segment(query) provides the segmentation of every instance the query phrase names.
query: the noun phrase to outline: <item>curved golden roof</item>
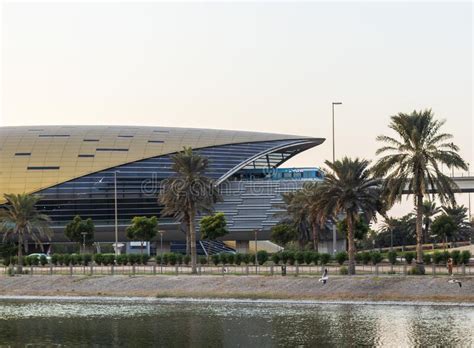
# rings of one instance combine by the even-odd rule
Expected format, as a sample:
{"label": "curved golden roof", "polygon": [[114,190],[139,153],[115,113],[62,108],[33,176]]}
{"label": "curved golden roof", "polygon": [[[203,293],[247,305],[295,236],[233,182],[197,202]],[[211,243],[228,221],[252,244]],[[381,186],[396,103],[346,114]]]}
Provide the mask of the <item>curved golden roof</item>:
{"label": "curved golden roof", "polygon": [[323,142],[325,140],[298,136],[240,131],[183,128],[118,126],[22,126],[20,127],[0,127],[0,204],[5,193],[31,193],[91,173],[135,161],[176,152],[182,150],[184,146],[195,148],[247,142],[256,142],[274,140],[307,139]]}

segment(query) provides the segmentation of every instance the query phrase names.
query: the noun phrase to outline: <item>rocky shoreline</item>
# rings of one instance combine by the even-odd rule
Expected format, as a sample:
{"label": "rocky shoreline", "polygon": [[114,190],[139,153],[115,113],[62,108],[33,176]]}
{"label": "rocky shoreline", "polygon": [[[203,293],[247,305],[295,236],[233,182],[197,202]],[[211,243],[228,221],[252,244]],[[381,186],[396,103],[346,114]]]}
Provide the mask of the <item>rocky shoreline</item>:
{"label": "rocky shoreline", "polygon": [[246,276],[140,276],[31,276],[25,275],[10,277],[6,276],[0,277],[0,295],[7,296],[101,296],[124,297],[163,297],[276,299],[340,301],[413,301],[438,302],[474,303],[474,276],[469,276],[456,278],[462,281],[462,285],[448,283],[449,277],[415,276],[333,276],[325,286],[316,277]]}

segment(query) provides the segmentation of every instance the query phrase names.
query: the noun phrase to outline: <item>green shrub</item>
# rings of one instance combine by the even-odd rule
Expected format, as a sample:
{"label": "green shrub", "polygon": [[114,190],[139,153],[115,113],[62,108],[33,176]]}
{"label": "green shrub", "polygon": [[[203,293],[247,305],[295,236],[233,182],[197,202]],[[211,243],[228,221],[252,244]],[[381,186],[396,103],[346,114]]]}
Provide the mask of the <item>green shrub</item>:
{"label": "green shrub", "polygon": [[130,265],[135,265],[140,263],[141,259],[140,254],[130,253],[132,254],[127,254],[127,260]]}
{"label": "green shrub", "polygon": [[120,265],[126,265],[128,262],[128,255],[126,254],[121,254],[117,256],[117,264]]}
{"label": "green shrub", "polygon": [[304,263],[304,256],[305,256],[304,252],[300,251],[299,251],[295,253],[295,259],[298,264],[301,265]]}
{"label": "green shrub", "polygon": [[115,254],[111,254],[109,253],[107,254],[101,254],[103,255],[102,260],[102,264],[106,266],[113,264],[114,264],[115,258]]}
{"label": "green shrub", "polygon": [[219,264],[220,260],[220,255],[218,254],[213,254],[212,256],[211,254],[211,259],[213,263],[213,264],[217,266]]}
{"label": "green shrub", "polygon": [[183,261],[186,266],[190,264],[189,263],[191,262],[191,257],[190,255],[186,255],[183,257]]}
{"label": "green shrub", "polygon": [[443,258],[443,263],[447,263],[448,259],[450,258],[450,254],[449,251],[446,250],[442,252]]}
{"label": "green shrub", "polygon": [[236,253],[235,256],[235,264],[237,265],[241,265],[241,264],[243,261],[243,257],[241,253]]}
{"label": "green shrub", "polygon": [[160,265],[162,261],[162,255],[156,255],[155,257],[155,261],[157,265]]}
{"label": "green shrub", "polygon": [[90,254],[84,254],[83,257],[83,264],[84,266],[88,266],[92,261],[92,255]]}
{"label": "green shrub", "polygon": [[255,265],[255,254],[249,253],[248,256],[249,263]]}
{"label": "green shrub", "polygon": [[162,257],[162,261],[164,265],[168,265],[169,261],[169,257],[170,253],[164,253]]}
{"label": "green shrub", "polygon": [[306,251],[302,254],[304,254],[304,263],[307,265],[311,265],[311,264],[313,261],[313,252],[311,251]]}
{"label": "green shrub", "polygon": [[471,254],[469,250],[463,250],[461,254],[461,263],[466,265],[469,264],[470,258],[471,258]]}
{"label": "green shrub", "polygon": [[441,252],[437,251],[435,251],[432,256],[432,259],[435,264],[441,264],[443,261],[443,254]]}
{"label": "green shrub", "polygon": [[207,257],[204,256],[200,256],[199,261],[200,264],[203,265],[207,264]]}
{"label": "green shrub", "polygon": [[72,256],[71,254],[70,263],[70,264],[74,266],[78,264],[78,255],[74,254]]}
{"label": "green shrub", "polygon": [[460,263],[461,259],[461,252],[458,250],[453,250],[450,254],[453,261],[454,265],[458,265]]}
{"label": "green shrub", "polygon": [[168,257],[168,261],[170,265],[176,265],[178,258],[176,254],[174,253],[170,253]]}
{"label": "green shrub", "polygon": [[348,268],[345,266],[341,266],[339,269],[339,273],[342,275],[348,275]]}
{"label": "green shrub", "polygon": [[320,254],[317,252],[313,252],[311,253],[312,255],[312,261],[313,261],[315,265],[317,265],[320,258]]}
{"label": "green shrub", "polygon": [[291,251],[288,251],[288,262],[290,265],[294,265],[295,263],[296,257],[295,252]]}
{"label": "green shrub", "polygon": [[281,253],[281,260],[283,264],[287,264],[288,262],[289,257],[289,253],[288,251],[284,251],[282,252]]}
{"label": "green shrub", "polygon": [[423,254],[423,261],[424,263],[429,265],[430,263],[431,265],[432,259],[431,254]]}
{"label": "green shrub", "polygon": [[57,256],[57,260],[58,264],[62,266],[63,264],[64,266],[64,254],[58,254]]}
{"label": "green shrub", "polygon": [[360,253],[356,253],[355,255],[355,259],[356,263],[361,263],[362,261],[362,253],[358,252]]}
{"label": "green shrub", "polygon": [[414,267],[413,266],[409,272],[409,274],[414,275],[423,275],[423,273],[421,273],[419,269],[415,266]]}
{"label": "green shrub", "polygon": [[365,266],[366,265],[371,261],[371,253],[366,251],[367,252],[362,252],[361,255],[362,262]]}
{"label": "green shrub", "polygon": [[404,255],[405,260],[407,264],[411,264],[412,262],[415,257],[415,253],[413,252],[405,252]]}
{"label": "green shrub", "polygon": [[387,258],[389,262],[389,263],[393,265],[397,263],[397,252],[395,251],[389,251],[387,254]]}
{"label": "green shrub", "polygon": [[7,267],[11,264],[11,258],[9,257],[4,257],[3,262],[4,266],[8,266]]}
{"label": "green shrub", "polygon": [[151,257],[147,254],[141,254],[140,257],[140,262],[142,265],[146,265],[148,262],[150,258]]}
{"label": "green shrub", "polygon": [[40,261],[38,256],[29,256],[28,258],[29,260],[29,264],[34,266],[38,266]]}
{"label": "green shrub", "polygon": [[373,265],[375,265],[379,263],[383,260],[383,257],[381,253],[379,252],[374,252],[376,251],[372,252],[371,253],[371,260]]}
{"label": "green shrub", "polygon": [[339,265],[343,265],[345,261],[349,260],[348,259],[348,257],[347,252],[343,251],[342,251],[335,253],[335,258]]}
{"label": "green shrub", "polygon": [[324,253],[320,254],[320,261],[321,265],[326,265],[331,259],[331,255],[327,253]]}
{"label": "green shrub", "polygon": [[277,265],[279,264],[281,257],[280,258],[281,254],[279,253],[274,253],[273,255],[272,253],[271,259],[274,264]]}
{"label": "green shrub", "polygon": [[248,265],[250,262],[251,255],[247,253],[243,254],[242,255],[242,260],[244,264]]}
{"label": "green shrub", "polygon": [[227,256],[227,261],[229,265],[233,265],[235,262],[235,254],[233,253],[228,253]]}
{"label": "green shrub", "polygon": [[94,253],[93,260],[97,265],[101,265],[103,262],[103,254],[99,253],[95,254]]}
{"label": "green shrub", "polygon": [[224,265],[228,263],[228,253],[221,253],[219,254],[220,262]]}
{"label": "green shrub", "polygon": [[51,257],[51,262],[53,265],[57,265],[58,263],[58,254],[52,254]]}
{"label": "green shrub", "polygon": [[69,254],[64,254],[63,259],[64,265],[69,266],[71,263],[71,255]]}
{"label": "green shrub", "polygon": [[257,261],[259,265],[263,265],[264,263],[268,261],[269,255],[268,257],[268,252],[265,250],[261,250],[257,252]]}

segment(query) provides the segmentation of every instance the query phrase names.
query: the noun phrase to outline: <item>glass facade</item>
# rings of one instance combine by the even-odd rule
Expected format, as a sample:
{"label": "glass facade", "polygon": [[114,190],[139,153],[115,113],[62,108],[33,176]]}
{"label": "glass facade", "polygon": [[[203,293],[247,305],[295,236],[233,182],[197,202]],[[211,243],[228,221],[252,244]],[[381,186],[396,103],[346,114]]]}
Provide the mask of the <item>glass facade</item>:
{"label": "glass facade", "polygon": [[[54,226],[63,226],[72,220],[75,215],[79,215],[84,218],[92,218],[96,226],[113,225],[115,220],[114,189],[114,174],[116,174],[118,210],[118,219],[120,224],[128,224],[134,216],[159,216],[161,208],[157,203],[157,197],[160,181],[173,175],[171,155],[164,155],[130,163],[83,176],[37,192],[42,198],[38,206],[42,211],[50,216],[53,221]],[[292,140],[281,140],[223,145],[193,150],[210,159],[208,175],[217,181],[225,178],[234,170],[233,180],[237,178],[239,165],[248,168],[262,168],[275,167],[306,147],[294,145],[301,141]]]}

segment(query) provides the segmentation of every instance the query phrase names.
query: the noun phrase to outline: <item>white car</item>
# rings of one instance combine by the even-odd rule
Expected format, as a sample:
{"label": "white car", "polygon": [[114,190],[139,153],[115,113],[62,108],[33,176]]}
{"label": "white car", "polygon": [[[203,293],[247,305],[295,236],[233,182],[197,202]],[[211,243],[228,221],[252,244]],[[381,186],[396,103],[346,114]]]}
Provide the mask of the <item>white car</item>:
{"label": "white car", "polygon": [[51,256],[48,255],[44,253],[34,253],[27,256],[30,257],[37,257],[38,259],[38,260],[42,257],[40,256],[45,256],[49,264],[50,262],[51,264]]}

